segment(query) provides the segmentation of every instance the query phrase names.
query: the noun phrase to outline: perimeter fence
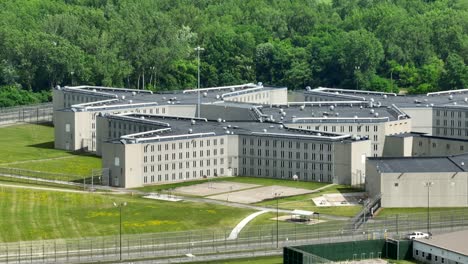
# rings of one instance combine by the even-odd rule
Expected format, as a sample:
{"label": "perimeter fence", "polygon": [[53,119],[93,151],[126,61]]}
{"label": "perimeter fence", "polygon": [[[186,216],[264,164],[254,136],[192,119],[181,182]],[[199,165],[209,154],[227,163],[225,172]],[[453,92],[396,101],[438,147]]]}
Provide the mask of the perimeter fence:
{"label": "perimeter fence", "polygon": [[[273,224],[249,226],[243,230],[237,238],[229,239],[231,229],[212,229],[142,234],[125,234],[125,228],[121,237],[116,228],[116,235],[112,236],[34,241],[25,241],[0,244],[0,263],[57,263],[110,262],[123,260],[176,258],[189,254],[197,256],[209,256],[215,254],[227,254],[235,252],[256,252],[269,251],[287,246],[324,243],[392,238],[403,238],[407,233],[417,230],[424,230],[427,226],[425,214],[406,215],[390,216],[369,221],[358,230],[349,229],[346,221],[331,220],[317,224],[307,224],[303,223],[289,224],[283,223],[279,225]],[[468,228],[468,210],[436,212],[430,214],[430,232],[435,233],[453,231]]]}
{"label": "perimeter fence", "polygon": [[25,106],[9,107],[5,108],[0,108],[0,125],[4,125],[18,123],[32,123],[53,122],[53,103],[44,103],[42,104],[31,105]]}

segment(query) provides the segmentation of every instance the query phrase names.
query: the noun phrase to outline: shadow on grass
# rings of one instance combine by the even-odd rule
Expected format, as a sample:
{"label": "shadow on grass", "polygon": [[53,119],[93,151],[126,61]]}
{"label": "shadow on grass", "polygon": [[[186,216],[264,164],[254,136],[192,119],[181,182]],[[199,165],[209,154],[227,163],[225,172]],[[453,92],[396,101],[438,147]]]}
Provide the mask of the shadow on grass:
{"label": "shadow on grass", "polygon": [[29,147],[37,148],[48,149],[54,149],[54,141],[49,141],[51,142],[44,142],[36,144],[26,146]]}

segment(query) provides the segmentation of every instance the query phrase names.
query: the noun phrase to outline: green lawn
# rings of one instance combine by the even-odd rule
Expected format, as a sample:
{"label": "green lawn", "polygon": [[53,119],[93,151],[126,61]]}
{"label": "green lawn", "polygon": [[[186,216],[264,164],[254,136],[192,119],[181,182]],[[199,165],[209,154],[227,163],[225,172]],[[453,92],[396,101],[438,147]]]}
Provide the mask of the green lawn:
{"label": "green lawn", "polygon": [[[335,185],[326,188],[316,193],[295,196],[282,198],[278,199],[278,204],[279,208],[292,210],[297,209],[310,211],[317,212],[323,214],[335,215],[340,216],[346,216],[350,217],[355,215],[363,208],[360,206],[353,206],[331,207],[319,207],[315,205],[311,199],[328,193],[340,193],[361,192],[362,190],[343,185]],[[257,205],[271,206],[276,207],[276,200],[270,200],[257,203]]]}
{"label": "green lawn", "polygon": [[72,156],[61,159],[57,159],[42,161],[34,161],[23,163],[11,164],[7,165],[8,167],[47,172],[67,174],[89,177],[93,169],[101,168],[101,158],[94,156],[77,156]]}
{"label": "green lawn", "polygon": [[51,191],[32,190],[0,186],[0,242],[45,239],[113,235],[118,234],[119,212],[112,204],[127,201],[127,206],[123,208],[123,234],[187,230],[211,228],[232,228],[242,219],[252,212],[251,210],[233,208],[209,204],[185,202],[166,202],[123,195],[57,192]]}
{"label": "green lawn", "polygon": [[53,158],[67,156],[72,154],[65,151],[57,150],[54,149],[54,130],[52,126],[27,124],[28,125],[21,125],[9,126],[0,128],[0,133],[3,137],[0,137],[0,145],[3,149],[0,153],[0,163],[8,163],[12,162],[42,159]]}
{"label": "green lawn", "polygon": [[[101,168],[101,158],[90,155],[78,155],[75,153],[54,149],[54,128],[51,126],[43,125],[25,124],[27,125],[19,125],[4,127],[0,128],[0,145],[3,149],[0,153],[0,167],[5,167],[64,174],[76,175],[71,179],[64,178],[60,180],[72,180],[81,178],[84,176],[90,176],[92,169]],[[43,175],[36,175],[39,177],[48,177]]]}

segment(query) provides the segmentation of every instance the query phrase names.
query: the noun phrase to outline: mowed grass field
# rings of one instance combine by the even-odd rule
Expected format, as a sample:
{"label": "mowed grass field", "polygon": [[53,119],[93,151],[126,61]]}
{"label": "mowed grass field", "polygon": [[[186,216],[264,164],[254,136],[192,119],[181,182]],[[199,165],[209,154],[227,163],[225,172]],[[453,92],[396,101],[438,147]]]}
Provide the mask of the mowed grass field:
{"label": "mowed grass field", "polygon": [[32,190],[23,188],[13,188],[0,185],[0,242],[63,238],[69,238],[112,235],[117,235],[119,230],[119,213],[118,208],[114,207],[113,203],[128,202],[127,206],[123,208],[122,221],[124,234],[130,234],[212,228],[232,228],[241,220],[254,211],[210,204],[186,202],[167,202],[141,198],[128,195],[61,192],[55,191]]}
{"label": "mowed grass field", "polygon": [[87,177],[91,175],[92,169],[101,168],[101,158],[90,155],[76,155],[76,153],[59,150],[54,149],[54,127],[46,125],[25,124],[21,125],[9,126],[0,128],[0,145],[2,150],[0,153],[0,167],[4,167],[24,169],[38,171],[76,175],[76,178]]}

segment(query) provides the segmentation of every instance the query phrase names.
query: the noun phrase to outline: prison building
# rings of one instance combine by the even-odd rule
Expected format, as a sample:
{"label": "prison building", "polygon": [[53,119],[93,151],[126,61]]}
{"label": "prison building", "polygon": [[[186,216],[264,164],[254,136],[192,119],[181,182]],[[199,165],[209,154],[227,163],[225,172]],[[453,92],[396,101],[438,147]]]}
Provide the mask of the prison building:
{"label": "prison building", "polygon": [[383,156],[386,157],[416,157],[439,156],[446,156],[462,154],[468,152],[468,140],[463,139],[444,137],[432,136],[425,134],[412,132],[414,133],[409,133],[387,136],[385,140],[385,146]]}
{"label": "prison building", "polygon": [[464,230],[460,231],[435,235],[428,239],[417,239],[413,241],[413,249],[412,255],[415,260],[422,263],[439,264],[459,264],[468,263],[468,248],[466,244],[466,239],[468,236],[468,230]]}
{"label": "prison building", "polygon": [[368,102],[343,101],[341,102],[315,102],[293,103],[277,108],[272,108],[262,107],[261,111],[266,116],[282,122],[289,127],[318,131],[347,134],[351,135],[356,138],[365,138],[371,140],[371,156],[382,156],[386,136],[407,133],[411,131],[411,119],[404,113],[395,106],[386,107],[378,106],[371,107]]}
{"label": "prison building", "polygon": [[[301,180],[331,182],[342,184],[351,184],[360,182],[365,168],[365,157],[370,153],[370,144],[368,140],[356,140],[347,135],[315,132],[285,127],[281,124],[264,122],[231,122],[223,120],[211,121],[203,119],[137,114],[121,114],[98,116],[98,126],[109,127],[102,148],[103,166],[110,169],[111,185],[129,188],[147,185],[182,181],[215,176],[247,176],[292,179],[295,174]],[[129,124],[140,126],[150,130],[142,133],[127,134]]]}
{"label": "prison building", "polygon": [[421,95],[397,95],[393,93],[388,93],[368,91],[327,88],[320,87],[315,89],[307,89],[304,93],[304,97],[306,101],[339,101],[360,100],[385,106],[395,105],[412,118],[412,132],[418,132],[436,136],[451,137],[461,137],[468,138],[468,134],[465,110],[468,106],[468,89],[453,90],[447,91],[429,93]]}
{"label": "prison building", "polygon": [[[224,104],[224,98],[231,100],[258,101],[262,103],[274,104],[285,103],[287,90],[285,87],[262,87],[264,85],[246,84],[239,85],[209,88],[194,90],[177,91],[168,93],[154,93],[150,91],[92,86],[62,87],[56,87],[53,92],[54,108],[55,140],[55,148],[67,150],[83,150],[100,154],[100,142],[96,141],[98,131],[96,131],[96,116],[101,113],[117,114],[122,113],[142,113],[194,117],[203,112],[197,108],[198,96],[200,96],[201,106],[215,104]],[[210,113],[206,109],[203,114]]]}
{"label": "prison building", "polygon": [[370,197],[381,195],[381,207],[464,207],[468,206],[468,174],[467,170],[468,160],[468,154],[462,154],[461,155],[434,157],[390,157],[368,158],[366,165],[366,189]]}

